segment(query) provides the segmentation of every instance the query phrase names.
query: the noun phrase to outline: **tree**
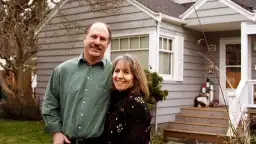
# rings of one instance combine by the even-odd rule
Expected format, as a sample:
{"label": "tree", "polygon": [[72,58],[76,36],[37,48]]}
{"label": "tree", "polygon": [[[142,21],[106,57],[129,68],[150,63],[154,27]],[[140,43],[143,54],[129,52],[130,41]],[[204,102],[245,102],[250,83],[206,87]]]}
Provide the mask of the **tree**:
{"label": "tree", "polygon": [[42,0],[0,0],[0,14],[1,12],[0,19],[0,58],[6,60],[6,65],[0,64],[3,68],[14,73],[15,80],[17,85],[17,89],[20,90],[22,89],[22,82],[23,84],[22,77],[23,71],[27,68],[26,63],[37,53],[37,33],[35,33],[38,25],[42,22],[45,17],[49,12],[49,9],[46,1]]}

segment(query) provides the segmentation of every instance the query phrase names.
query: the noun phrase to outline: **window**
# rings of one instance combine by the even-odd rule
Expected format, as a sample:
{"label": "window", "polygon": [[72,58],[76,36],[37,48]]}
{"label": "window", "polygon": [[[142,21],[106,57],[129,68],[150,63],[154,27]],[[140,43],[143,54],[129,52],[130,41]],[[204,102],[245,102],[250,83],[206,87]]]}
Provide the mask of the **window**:
{"label": "window", "polygon": [[137,36],[121,37],[113,38],[111,41],[111,60],[120,55],[129,54],[137,58],[142,65],[144,69],[146,69],[148,68],[148,64],[149,46],[149,36],[147,35],[141,35]]}
{"label": "window", "polygon": [[174,36],[160,35],[159,40],[159,48],[158,67],[158,71],[160,75],[162,75],[164,80],[168,80],[183,81],[183,62],[184,42],[184,38],[180,36]]}
{"label": "window", "polygon": [[111,42],[111,52],[116,51],[122,51],[139,50],[144,50],[149,48],[149,37],[145,35],[146,36],[141,36],[125,37],[117,38],[113,38]]}
{"label": "window", "polygon": [[172,48],[173,46],[172,47],[173,42],[172,44],[172,39],[167,38],[163,37],[160,37],[159,40],[159,73],[161,74],[165,74],[172,75],[173,63],[173,53]]}

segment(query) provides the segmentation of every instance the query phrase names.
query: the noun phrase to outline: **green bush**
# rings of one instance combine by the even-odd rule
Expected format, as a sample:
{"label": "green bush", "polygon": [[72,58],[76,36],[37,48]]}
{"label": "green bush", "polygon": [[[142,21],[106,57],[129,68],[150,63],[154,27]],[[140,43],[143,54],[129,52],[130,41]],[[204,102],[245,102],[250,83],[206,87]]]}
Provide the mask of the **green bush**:
{"label": "green bush", "polygon": [[148,100],[147,101],[148,104],[150,109],[152,109],[153,105],[159,101],[165,100],[168,94],[168,91],[166,90],[162,90],[161,81],[162,83],[163,79],[162,77],[158,75],[159,74],[155,72],[151,72],[148,70],[144,70],[145,73],[147,78],[149,91],[150,92],[150,96]]}

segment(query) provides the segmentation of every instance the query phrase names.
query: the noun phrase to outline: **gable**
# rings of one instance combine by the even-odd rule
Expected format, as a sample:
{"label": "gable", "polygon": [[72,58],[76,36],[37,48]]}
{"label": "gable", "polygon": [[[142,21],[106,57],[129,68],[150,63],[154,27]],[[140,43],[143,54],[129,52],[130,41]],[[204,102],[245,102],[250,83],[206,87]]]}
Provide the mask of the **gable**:
{"label": "gable", "polygon": [[[124,1],[117,7],[122,7],[116,11],[114,11],[118,13],[108,13],[104,11],[101,10],[101,12],[98,10],[92,10],[88,3],[86,1],[72,0],[62,0],[48,15],[44,20],[38,27],[37,29],[37,33],[38,33],[42,30],[48,29],[48,25],[56,23],[56,20],[56,19],[60,19],[58,21],[67,22],[76,21],[81,19],[85,19],[89,18],[90,20],[93,18],[97,19],[98,18],[107,17],[113,15],[117,16],[117,15],[121,16],[125,13],[129,13],[130,14],[134,13],[134,19],[137,19],[141,17],[141,19],[146,19],[145,17],[153,19],[157,19],[155,17],[149,9],[145,10],[140,5],[138,6],[137,2],[133,0],[130,0]],[[106,23],[112,23],[107,21],[101,20]],[[136,15],[136,13],[138,13],[141,12],[141,15]],[[54,27],[59,27],[59,25],[55,25]],[[59,28],[63,28],[64,24],[62,27]],[[119,19],[115,19],[113,20],[117,20]],[[128,20],[130,19],[125,19]]]}
{"label": "gable", "polygon": [[42,27],[40,36],[39,37],[47,31],[52,31],[55,35],[59,34],[53,32],[62,30],[67,29],[69,30],[69,34],[77,33],[78,30],[82,35],[84,31],[81,31],[81,27],[83,29],[90,24],[97,21],[101,21],[109,24],[112,30],[119,29],[126,29],[138,27],[143,26],[147,27],[148,26],[154,25],[154,19],[145,12],[126,1],[120,4],[118,9],[114,11],[110,11],[106,12],[101,10],[94,10],[92,11],[91,7],[87,2],[83,1],[76,0],[76,1],[72,0],[68,0],[65,4],[58,8],[56,12],[49,15],[49,17]]}
{"label": "gable", "polygon": [[[237,21],[250,20],[254,21],[254,14],[241,7],[241,6],[229,0],[198,0],[195,4],[191,6],[188,10],[181,15],[180,18],[183,19],[189,20],[194,18],[197,17],[195,12],[195,8],[199,18],[205,19],[203,18],[210,17],[215,18],[219,17],[221,23],[222,19],[224,23],[225,22],[232,22]],[[209,21],[208,23],[215,23],[210,21]]]}

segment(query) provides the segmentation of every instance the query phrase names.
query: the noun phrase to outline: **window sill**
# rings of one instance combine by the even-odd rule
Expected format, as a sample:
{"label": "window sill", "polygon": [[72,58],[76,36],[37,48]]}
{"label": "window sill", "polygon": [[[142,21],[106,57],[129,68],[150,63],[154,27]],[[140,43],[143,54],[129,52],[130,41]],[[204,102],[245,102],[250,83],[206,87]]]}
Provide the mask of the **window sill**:
{"label": "window sill", "polygon": [[163,79],[163,83],[177,83],[177,82],[181,83],[183,81],[179,80],[175,80],[172,75],[164,74],[159,74]]}

